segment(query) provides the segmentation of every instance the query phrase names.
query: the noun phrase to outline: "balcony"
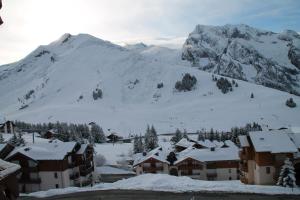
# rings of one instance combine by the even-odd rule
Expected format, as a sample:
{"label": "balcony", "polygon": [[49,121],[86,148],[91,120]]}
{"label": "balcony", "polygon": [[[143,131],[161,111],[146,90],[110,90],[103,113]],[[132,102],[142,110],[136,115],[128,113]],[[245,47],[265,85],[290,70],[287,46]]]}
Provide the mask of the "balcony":
{"label": "balcony", "polygon": [[18,180],[19,183],[34,184],[40,184],[41,183],[41,179],[39,178],[22,178]]}
{"label": "balcony", "polygon": [[149,171],[163,171],[163,166],[145,166],[144,165],[143,170],[148,172]]}

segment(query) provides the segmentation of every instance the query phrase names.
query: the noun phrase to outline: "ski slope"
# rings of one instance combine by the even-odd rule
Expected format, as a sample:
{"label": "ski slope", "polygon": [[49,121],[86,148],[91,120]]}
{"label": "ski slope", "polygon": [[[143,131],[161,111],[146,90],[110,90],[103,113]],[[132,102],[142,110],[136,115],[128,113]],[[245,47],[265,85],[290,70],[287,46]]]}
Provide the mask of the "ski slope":
{"label": "ski slope", "polygon": [[[99,123],[103,128],[105,132],[109,129],[125,136],[131,133],[143,134],[148,124],[153,124],[159,133],[174,132],[176,128],[192,131],[200,130],[201,128],[223,130],[228,130],[233,126],[242,126],[249,122],[257,122],[275,128],[294,126],[300,126],[300,98],[285,92],[242,81],[237,81],[239,87],[234,87],[232,92],[223,95],[211,79],[212,74],[191,67],[190,63],[181,60],[181,50],[157,46],[133,45],[122,47],[86,34],[81,34],[74,36],[66,34],[52,43],[39,47],[26,57],[18,62],[0,67],[0,113],[8,119],[21,120],[28,122],[54,122],[58,121],[88,123],[93,121]],[[181,80],[185,73],[189,73],[195,76],[198,80],[194,90],[189,92],[179,92],[174,89],[176,81]],[[92,94],[96,88],[103,90],[103,99],[94,100]],[[291,96],[298,105],[295,109],[285,106],[285,101]],[[157,84],[162,82],[165,87],[158,89]],[[249,97],[253,91],[254,99]],[[30,94],[31,90],[35,91]]]}

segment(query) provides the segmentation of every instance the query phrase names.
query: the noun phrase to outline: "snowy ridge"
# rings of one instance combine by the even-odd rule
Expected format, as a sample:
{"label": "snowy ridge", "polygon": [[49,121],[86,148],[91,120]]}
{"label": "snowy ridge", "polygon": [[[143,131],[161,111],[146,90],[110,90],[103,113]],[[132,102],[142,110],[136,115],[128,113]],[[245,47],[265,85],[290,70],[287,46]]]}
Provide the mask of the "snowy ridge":
{"label": "snowy ridge", "polygon": [[299,79],[300,67],[300,35],[294,31],[288,30],[279,34],[269,31],[261,30],[242,24],[240,25],[211,26],[197,25],[194,31],[190,34],[185,43],[183,49],[182,58],[191,62],[196,67],[203,70],[243,80],[294,93],[300,95],[300,83]]}
{"label": "snowy ridge", "polygon": [[[296,104],[300,105],[300,98],[291,94],[242,81],[237,81],[239,86],[234,88],[233,92],[223,95],[212,80],[211,74],[191,67],[189,62],[181,60],[181,51],[164,47],[150,45],[139,48],[131,48],[122,47],[86,34],[75,35],[65,34],[59,39],[48,45],[40,46],[26,57],[18,62],[10,64],[0,68],[0,113],[8,119],[17,120],[24,120],[28,122],[54,122],[59,121],[87,123],[94,121],[100,124],[105,130],[109,129],[126,137],[131,133],[137,134],[144,133],[147,124],[153,124],[159,133],[167,133],[174,132],[176,128],[185,129],[189,132],[194,132],[203,128],[209,129],[228,130],[233,126],[243,126],[247,123],[256,121],[261,124],[267,124],[275,129],[284,126],[300,126],[300,122],[297,118],[300,112],[299,106],[292,109],[285,106],[285,101],[292,96]],[[194,90],[189,92],[179,92],[174,89],[176,81],[181,80],[185,73],[189,73],[197,78],[197,83]],[[102,99],[94,100],[92,93],[97,89],[101,89],[103,93]],[[164,83],[162,88],[156,87],[160,83]],[[251,91],[255,97],[250,99]]]}

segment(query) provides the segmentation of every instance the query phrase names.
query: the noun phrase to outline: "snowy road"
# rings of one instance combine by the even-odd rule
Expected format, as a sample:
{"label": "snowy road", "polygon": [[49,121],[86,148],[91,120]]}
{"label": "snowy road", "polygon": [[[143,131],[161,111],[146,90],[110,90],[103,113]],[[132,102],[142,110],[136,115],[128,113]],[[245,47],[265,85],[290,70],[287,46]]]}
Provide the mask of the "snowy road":
{"label": "snowy road", "polygon": [[140,200],[138,199],[147,200],[153,199],[156,200],[255,200],[296,200],[300,199],[300,195],[272,195],[250,194],[243,194],[225,193],[219,192],[203,193],[199,192],[195,193],[190,192],[184,193],[158,192],[160,191],[145,191],[123,190],[103,190],[101,191],[93,191],[76,193],[50,197],[46,198],[22,197],[21,196],[20,200],[55,200],[112,200],[133,200],[131,199]]}

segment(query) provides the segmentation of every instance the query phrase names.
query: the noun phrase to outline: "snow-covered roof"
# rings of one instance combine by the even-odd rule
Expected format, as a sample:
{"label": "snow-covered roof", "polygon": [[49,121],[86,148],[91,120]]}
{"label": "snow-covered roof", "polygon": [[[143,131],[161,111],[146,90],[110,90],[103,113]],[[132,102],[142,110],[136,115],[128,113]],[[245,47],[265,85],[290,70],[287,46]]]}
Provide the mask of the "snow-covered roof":
{"label": "snow-covered roof", "polygon": [[139,157],[138,155],[134,161],[133,166],[135,166],[151,158],[152,158],[165,163],[169,163],[166,159],[168,154],[170,151],[170,149],[162,146],[160,147],[158,147],[149,152],[148,152],[144,157],[142,153]]}
{"label": "snow-covered roof", "polygon": [[17,148],[10,153],[7,157],[6,159],[7,159],[18,153],[20,153],[34,160],[62,160],[68,153],[72,152],[75,147],[75,145],[78,143],[74,142],[54,142],[50,143],[43,143],[33,144],[28,146]]}
{"label": "snow-covered roof", "polygon": [[216,147],[216,144],[213,142],[207,139],[203,140],[205,141],[199,140],[201,141],[197,141],[197,143],[203,146],[208,148],[215,147]]}
{"label": "snow-covered roof", "polygon": [[220,161],[226,161],[239,160],[239,156],[238,153],[239,151],[237,147],[228,147],[226,148],[216,148],[212,151],[211,149],[202,149],[190,148],[178,154],[178,160],[174,163],[176,164],[188,158],[191,158],[197,160],[201,162]]}
{"label": "snow-covered roof", "polygon": [[225,145],[225,143],[221,141],[214,140],[213,143],[216,147],[221,147]]}
{"label": "snow-covered roof", "polygon": [[0,152],[4,149],[7,144],[5,142],[4,144],[0,144]]}
{"label": "snow-covered roof", "polygon": [[253,144],[254,148],[256,152],[262,152],[281,153],[293,153],[298,151],[295,145],[292,141],[290,137],[288,136],[289,130],[273,130],[269,131],[261,131],[249,132],[249,135]]}
{"label": "snow-covered roof", "polygon": [[238,138],[240,142],[241,147],[249,147],[250,146],[248,141],[247,136],[243,135],[239,136],[238,137]]}
{"label": "snow-covered roof", "polygon": [[81,144],[81,145],[80,149],[75,153],[77,154],[83,154],[86,149],[89,145],[87,144]]}
{"label": "snow-covered roof", "polygon": [[136,174],[133,171],[122,169],[114,167],[108,166],[102,166],[100,167],[96,167],[96,173],[99,174]]}
{"label": "snow-covered roof", "polygon": [[294,143],[297,148],[300,148],[300,133],[296,133],[293,132],[289,133],[288,134],[288,135],[291,139],[293,143]]}
{"label": "snow-covered roof", "polygon": [[182,139],[174,145],[187,148],[194,145],[196,143],[187,140],[186,138],[182,138]]}
{"label": "snow-covered roof", "polygon": [[20,166],[16,164],[4,161],[5,160],[0,159],[0,180],[1,180],[7,176],[15,172],[20,169]]}

